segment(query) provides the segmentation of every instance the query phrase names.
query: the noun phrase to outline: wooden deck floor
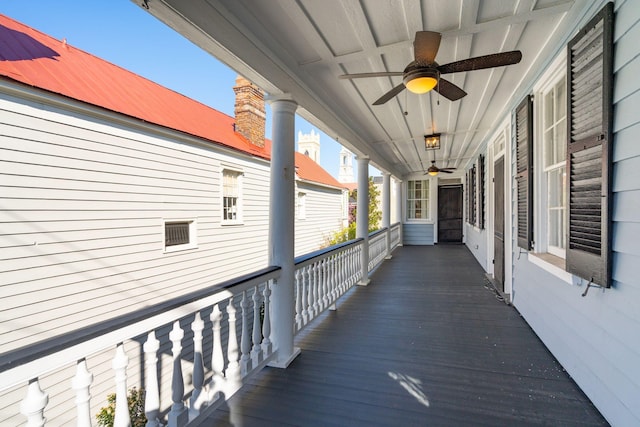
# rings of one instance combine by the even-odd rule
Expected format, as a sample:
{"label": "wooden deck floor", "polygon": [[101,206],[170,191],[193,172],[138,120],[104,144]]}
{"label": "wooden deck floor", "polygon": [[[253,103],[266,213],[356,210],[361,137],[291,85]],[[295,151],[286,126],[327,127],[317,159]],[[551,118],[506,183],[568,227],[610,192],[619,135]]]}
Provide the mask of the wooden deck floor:
{"label": "wooden deck floor", "polygon": [[608,425],[602,417],[539,340],[514,308],[500,302],[487,287],[483,271],[465,246],[448,246],[410,247],[397,248],[391,261],[387,261],[373,274],[370,286],[354,288],[336,310],[323,316],[296,342],[303,352],[286,370],[266,368],[203,424],[209,426],[437,426]]}

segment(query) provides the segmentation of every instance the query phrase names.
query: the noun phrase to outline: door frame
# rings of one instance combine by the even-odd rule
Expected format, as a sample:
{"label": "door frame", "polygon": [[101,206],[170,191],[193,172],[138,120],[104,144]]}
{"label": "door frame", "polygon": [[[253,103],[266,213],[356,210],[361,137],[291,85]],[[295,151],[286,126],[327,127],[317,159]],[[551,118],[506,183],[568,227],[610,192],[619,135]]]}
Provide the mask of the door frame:
{"label": "door frame", "polygon": [[[494,205],[495,201],[495,195],[493,185],[495,174],[495,162],[499,157],[504,157],[504,241],[504,252],[505,256],[504,265],[504,292],[513,301],[512,275],[513,269],[513,258],[512,227],[513,223],[512,208],[513,191],[511,183],[513,179],[512,170],[512,157],[513,143],[511,139],[511,133],[512,121],[509,115],[498,128],[499,129],[490,139],[490,143],[487,148],[487,189],[491,190],[487,192],[487,231],[486,235],[487,255],[487,273],[494,274],[493,259],[495,247],[494,243],[495,223],[494,219],[495,211]],[[504,140],[504,149],[498,151],[497,146]]]}

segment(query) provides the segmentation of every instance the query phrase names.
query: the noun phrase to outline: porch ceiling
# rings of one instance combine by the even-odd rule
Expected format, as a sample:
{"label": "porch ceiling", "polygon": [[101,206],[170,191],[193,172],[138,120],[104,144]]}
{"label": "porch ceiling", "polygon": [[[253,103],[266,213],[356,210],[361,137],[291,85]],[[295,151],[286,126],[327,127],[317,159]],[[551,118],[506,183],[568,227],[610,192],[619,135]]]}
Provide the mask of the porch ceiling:
{"label": "porch ceiling", "polygon": [[[264,1],[242,0],[149,0],[149,12],[273,95],[290,94],[300,105],[299,114],[357,154],[368,155],[375,166],[400,178],[425,171],[434,157],[439,167],[457,167],[457,175],[477,153],[522,93],[521,86],[537,75],[579,19],[593,7],[593,2],[581,0],[526,0],[514,1],[492,0],[461,0],[454,2],[435,0],[322,0],[282,0]],[[413,58],[413,38],[418,30],[440,31],[443,37],[436,59],[440,64],[492,53],[517,49],[523,52],[522,62],[512,66],[446,75],[448,79],[469,93],[459,101],[452,102],[434,92],[419,96],[405,91],[384,105],[371,106],[375,100],[402,81],[402,77],[381,77],[352,80],[338,80],[340,74],[380,71],[401,71]],[[442,133],[441,149],[435,151],[424,151],[423,134]]]}

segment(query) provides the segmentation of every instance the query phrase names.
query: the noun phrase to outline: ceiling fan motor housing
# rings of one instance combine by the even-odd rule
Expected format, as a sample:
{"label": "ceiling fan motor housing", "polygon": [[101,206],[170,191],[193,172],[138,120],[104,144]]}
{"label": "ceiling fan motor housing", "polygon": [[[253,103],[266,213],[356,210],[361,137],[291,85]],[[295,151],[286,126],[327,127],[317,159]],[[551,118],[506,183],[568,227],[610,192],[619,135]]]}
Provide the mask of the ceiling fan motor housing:
{"label": "ceiling fan motor housing", "polygon": [[[403,72],[403,84],[411,91],[415,93],[425,93],[432,89],[438,82],[440,73],[433,65],[417,61],[413,61],[407,66]],[[430,80],[430,85],[425,86],[421,85],[416,85],[419,86],[418,90],[413,89],[417,79],[421,79]],[[411,82],[414,82],[413,86]]]}

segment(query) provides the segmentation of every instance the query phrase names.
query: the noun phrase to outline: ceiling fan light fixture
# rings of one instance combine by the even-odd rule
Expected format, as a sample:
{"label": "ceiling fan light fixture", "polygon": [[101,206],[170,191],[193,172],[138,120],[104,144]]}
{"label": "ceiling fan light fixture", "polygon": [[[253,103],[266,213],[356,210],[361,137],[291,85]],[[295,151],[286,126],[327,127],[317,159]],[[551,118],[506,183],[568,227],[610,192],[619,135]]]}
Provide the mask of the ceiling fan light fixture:
{"label": "ceiling fan light fixture", "polygon": [[438,172],[438,171],[433,170],[429,170],[428,173],[431,176],[437,176]]}
{"label": "ceiling fan light fixture", "polygon": [[417,94],[424,94],[434,89],[438,82],[438,72],[434,69],[428,69],[420,68],[414,71],[407,72],[403,78],[403,82],[406,88],[410,91]]}

